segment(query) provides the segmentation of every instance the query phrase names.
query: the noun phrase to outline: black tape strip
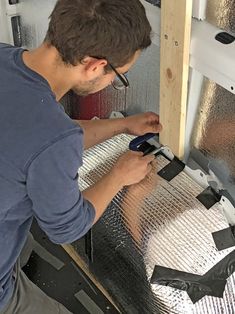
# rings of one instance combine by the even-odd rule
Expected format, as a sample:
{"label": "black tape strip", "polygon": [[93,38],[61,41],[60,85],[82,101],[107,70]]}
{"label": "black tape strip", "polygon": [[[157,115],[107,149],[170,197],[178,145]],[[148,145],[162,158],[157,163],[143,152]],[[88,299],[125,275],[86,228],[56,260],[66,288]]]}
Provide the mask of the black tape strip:
{"label": "black tape strip", "polygon": [[160,176],[169,182],[170,181],[174,178],[181,172],[184,170],[185,166],[185,164],[176,157],[174,157],[174,158],[168,165],[158,172],[159,177]]}
{"label": "black tape strip", "polygon": [[203,297],[207,295],[218,297],[223,297],[224,290],[226,285],[226,281],[229,276],[235,272],[235,251],[234,250],[202,276],[179,271],[160,266],[155,266],[155,268],[150,282],[153,284],[158,284],[166,286],[170,286],[187,292],[189,296],[193,303],[195,303]]}
{"label": "black tape strip", "polygon": [[202,276],[194,274],[179,271],[159,266],[156,266],[153,275],[151,279],[151,283],[157,283],[161,285],[168,286],[184,291],[187,291],[188,294],[193,303],[195,303],[199,300],[206,295],[221,297],[223,296],[224,289],[226,284],[226,280],[214,280],[208,281],[208,279]]}
{"label": "black tape strip", "polygon": [[187,292],[191,300],[194,304],[204,297],[204,296],[208,295],[216,297],[223,298],[223,296],[225,288],[227,281],[223,279],[219,279],[217,280],[211,280],[209,284],[210,284],[210,293],[207,293],[206,289],[204,290],[202,289],[202,285],[205,286],[209,285],[208,284],[207,282],[202,280],[198,286],[193,286],[195,287],[190,286]]}
{"label": "black tape strip", "polygon": [[221,197],[213,188],[209,186],[203,192],[197,196],[197,199],[208,209],[209,209],[215,204],[220,201]]}
{"label": "black tape strip", "polygon": [[213,238],[216,246],[219,251],[235,246],[235,226],[231,226],[231,227],[225,229],[212,233]]}
{"label": "black tape strip", "polygon": [[93,252],[93,235],[92,230],[91,228],[85,236],[85,252],[90,262],[93,263],[94,259]]}

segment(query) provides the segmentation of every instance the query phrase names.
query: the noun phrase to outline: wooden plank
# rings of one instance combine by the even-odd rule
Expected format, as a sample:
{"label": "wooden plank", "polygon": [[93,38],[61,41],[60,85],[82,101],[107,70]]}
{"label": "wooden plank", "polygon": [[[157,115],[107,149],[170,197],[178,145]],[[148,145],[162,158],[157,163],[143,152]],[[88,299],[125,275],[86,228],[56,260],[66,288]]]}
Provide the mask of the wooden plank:
{"label": "wooden plank", "polygon": [[108,293],[103,287],[97,280],[94,276],[90,271],[87,265],[83,259],[81,258],[77,252],[73,247],[73,246],[69,244],[64,244],[66,245],[62,245],[63,248],[70,256],[75,262],[78,266],[87,276],[93,283],[109,301],[117,310],[120,314],[121,313],[117,306],[115,304],[111,297]]}
{"label": "wooden plank", "polygon": [[161,63],[160,100],[160,116],[164,129],[160,136],[160,140],[161,144],[168,145],[176,156],[182,159],[184,154],[185,133],[188,83],[189,69],[189,58],[191,31],[192,13],[192,0],[162,0],[161,17]]}

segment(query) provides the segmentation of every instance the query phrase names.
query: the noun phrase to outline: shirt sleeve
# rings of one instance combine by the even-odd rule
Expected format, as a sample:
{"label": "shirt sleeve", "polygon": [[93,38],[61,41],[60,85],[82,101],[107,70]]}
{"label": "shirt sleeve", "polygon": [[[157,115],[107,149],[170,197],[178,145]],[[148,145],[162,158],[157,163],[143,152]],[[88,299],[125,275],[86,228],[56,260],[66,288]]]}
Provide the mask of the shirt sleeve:
{"label": "shirt sleeve", "polygon": [[82,142],[82,130],[78,130],[78,132],[65,136],[61,139],[56,141],[40,153],[31,163],[28,169],[27,182],[27,189],[29,197],[32,202],[34,214],[40,226],[46,233],[52,242],[59,244],[66,243],[70,243],[80,238],[88,232],[92,225],[95,217],[95,210],[93,206],[90,202],[83,198],[78,186],[78,169],[82,164],[83,145]]}

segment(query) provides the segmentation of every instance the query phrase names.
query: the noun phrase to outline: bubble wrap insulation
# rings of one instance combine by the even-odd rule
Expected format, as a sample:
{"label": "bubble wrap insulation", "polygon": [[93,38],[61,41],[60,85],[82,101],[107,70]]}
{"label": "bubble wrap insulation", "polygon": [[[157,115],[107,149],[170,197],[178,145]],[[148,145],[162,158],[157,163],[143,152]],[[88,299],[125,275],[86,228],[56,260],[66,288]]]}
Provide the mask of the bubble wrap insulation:
{"label": "bubble wrap insulation", "polygon": [[226,90],[212,81],[205,78],[204,79],[202,91],[198,112],[194,129],[194,133],[191,141],[193,146],[204,154],[209,162],[209,167],[220,179],[226,189],[230,192],[231,196],[235,199],[235,157],[234,159],[235,151],[235,95]]}
{"label": "bubble wrap insulation", "polygon": [[208,22],[212,24],[229,32],[231,32],[235,33],[235,0],[207,0],[207,10],[206,14]]}
{"label": "bubble wrap insulation", "polygon": [[[223,299],[207,296],[193,305],[186,292],[156,284],[151,285],[150,280],[155,264],[186,272],[202,275],[232,251],[235,247],[218,252],[213,241],[211,233],[229,227],[224,217],[222,207],[218,202],[208,211],[195,197],[204,190],[183,171],[169,183],[157,175],[157,172],[170,162],[162,156],[159,156],[154,164],[153,171],[143,182],[123,190],[117,194],[103,216],[93,229],[94,262],[89,267],[104,287],[111,295],[123,313],[177,313],[181,314],[198,313],[235,313],[235,274],[228,279]],[[86,151],[84,155],[84,164],[80,171],[79,185],[82,190],[97,182],[104,174],[108,172],[119,156],[128,149],[128,145],[132,137],[125,135],[120,135]],[[79,254],[83,256],[81,241],[77,241],[72,245]]]}

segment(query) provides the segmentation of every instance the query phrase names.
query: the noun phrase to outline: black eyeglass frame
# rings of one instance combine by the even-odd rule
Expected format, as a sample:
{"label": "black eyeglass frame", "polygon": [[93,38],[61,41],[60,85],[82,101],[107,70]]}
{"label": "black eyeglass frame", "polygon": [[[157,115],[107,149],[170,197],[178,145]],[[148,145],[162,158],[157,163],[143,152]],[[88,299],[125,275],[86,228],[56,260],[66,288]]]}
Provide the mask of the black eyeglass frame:
{"label": "black eyeglass frame", "polygon": [[[107,59],[108,64],[109,67],[110,65],[110,67],[115,73],[118,78],[123,84],[124,88],[129,88],[130,84],[128,79],[125,74],[121,74],[114,68],[116,67],[113,67],[111,63],[108,62],[108,61]],[[120,90],[119,88],[115,87],[114,83],[113,86],[113,87],[118,90],[118,89]]]}
{"label": "black eyeglass frame", "polygon": [[[99,59],[99,60],[103,59],[107,61],[108,64],[107,65],[114,71],[116,75],[123,84],[123,86],[125,89],[129,88],[130,84],[128,79],[125,74],[120,74],[116,69],[106,58],[102,57],[92,56],[92,58]],[[123,88],[120,88],[116,87],[114,83],[112,83],[113,87],[117,90],[121,90]]]}

